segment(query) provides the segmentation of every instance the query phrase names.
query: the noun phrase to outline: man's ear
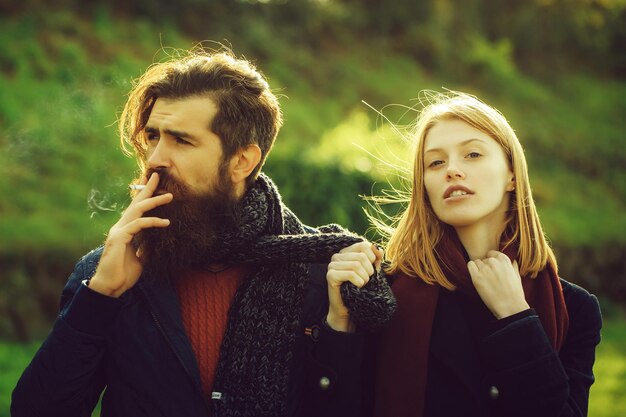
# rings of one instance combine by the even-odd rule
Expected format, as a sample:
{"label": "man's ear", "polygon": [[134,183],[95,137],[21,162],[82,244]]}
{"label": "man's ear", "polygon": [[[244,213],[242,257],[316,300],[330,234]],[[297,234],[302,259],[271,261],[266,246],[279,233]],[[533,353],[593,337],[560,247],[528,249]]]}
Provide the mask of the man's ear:
{"label": "man's ear", "polygon": [[251,173],[257,166],[261,159],[261,148],[256,144],[251,144],[241,148],[237,151],[235,153],[231,159],[230,164],[230,173],[233,184],[245,183],[246,180]]}

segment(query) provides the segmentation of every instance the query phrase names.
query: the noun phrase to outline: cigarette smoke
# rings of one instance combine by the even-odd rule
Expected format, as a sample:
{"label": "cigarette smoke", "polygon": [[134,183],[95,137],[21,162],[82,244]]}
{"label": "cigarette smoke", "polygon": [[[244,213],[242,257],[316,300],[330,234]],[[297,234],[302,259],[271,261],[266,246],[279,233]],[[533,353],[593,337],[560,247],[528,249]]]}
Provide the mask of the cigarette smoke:
{"label": "cigarette smoke", "polygon": [[91,211],[90,218],[93,219],[95,215],[104,212],[115,212],[119,211],[120,204],[113,199],[110,193],[101,191],[97,189],[92,188],[89,193],[87,199],[87,205]]}

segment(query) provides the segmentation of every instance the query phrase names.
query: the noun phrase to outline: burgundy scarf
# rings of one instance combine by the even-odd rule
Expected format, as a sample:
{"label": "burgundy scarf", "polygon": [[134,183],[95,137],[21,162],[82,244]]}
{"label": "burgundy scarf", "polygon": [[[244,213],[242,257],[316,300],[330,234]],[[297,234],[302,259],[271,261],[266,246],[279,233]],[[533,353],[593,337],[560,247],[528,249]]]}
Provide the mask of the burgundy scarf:
{"label": "burgundy scarf", "polygon": [[[374,417],[390,416],[397,417],[423,417],[431,331],[440,289],[440,285],[428,285],[421,279],[400,273],[395,278],[391,288],[397,300],[397,310],[391,321],[381,335],[376,385]],[[525,297],[529,305],[536,310],[545,331],[555,350],[560,350],[566,336],[569,320],[561,285],[555,270],[548,265],[535,279],[525,278],[522,281]],[[473,297],[479,297],[472,283],[463,249],[456,233],[446,233],[436,249],[438,260],[446,276],[459,290]],[[512,261],[517,255],[517,247],[510,247],[503,251]]]}

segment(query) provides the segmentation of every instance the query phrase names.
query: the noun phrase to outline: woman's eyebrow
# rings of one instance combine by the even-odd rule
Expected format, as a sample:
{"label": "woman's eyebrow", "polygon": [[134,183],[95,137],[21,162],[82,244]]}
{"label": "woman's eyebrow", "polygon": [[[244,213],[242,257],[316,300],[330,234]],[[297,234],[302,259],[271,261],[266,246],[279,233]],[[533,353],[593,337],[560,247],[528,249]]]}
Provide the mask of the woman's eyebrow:
{"label": "woman's eyebrow", "polygon": [[[464,146],[475,141],[482,143],[486,143],[483,139],[477,138],[470,138],[459,143],[459,146]],[[426,150],[425,149],[424,153],[439,152],[443,150],[440,148],[431,148]]]}

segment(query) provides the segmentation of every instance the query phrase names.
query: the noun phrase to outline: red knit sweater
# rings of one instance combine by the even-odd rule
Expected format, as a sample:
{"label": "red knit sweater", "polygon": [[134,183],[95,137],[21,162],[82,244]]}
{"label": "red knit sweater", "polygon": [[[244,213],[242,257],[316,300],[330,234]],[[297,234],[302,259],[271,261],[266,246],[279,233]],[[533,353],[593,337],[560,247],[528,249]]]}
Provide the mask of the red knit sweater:
{"label": "red knit sweater", "polygon": [[176,280],[176,288],[179,300],[182,320],[196,357],[200,372],[203,391],[210,398],[222,340],[227,326],[228,312],[236,292],[244,278],[246,273],[245,268],[238,266],[224,267],[220,268],[216,266],[213,272],[206,270],[197,270],[188,272]]}

